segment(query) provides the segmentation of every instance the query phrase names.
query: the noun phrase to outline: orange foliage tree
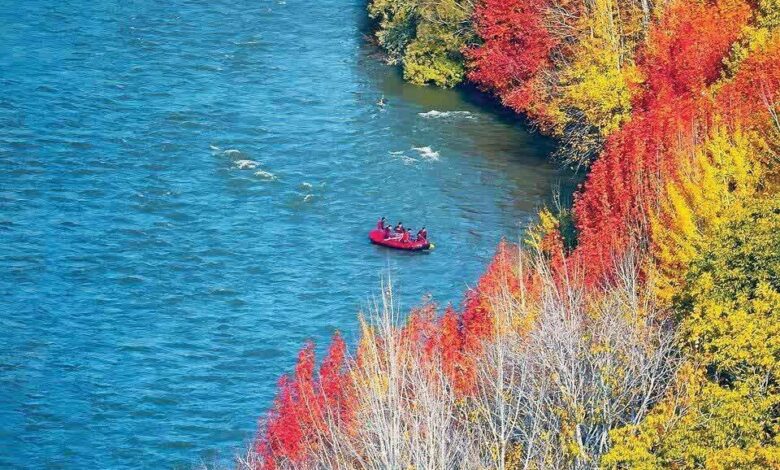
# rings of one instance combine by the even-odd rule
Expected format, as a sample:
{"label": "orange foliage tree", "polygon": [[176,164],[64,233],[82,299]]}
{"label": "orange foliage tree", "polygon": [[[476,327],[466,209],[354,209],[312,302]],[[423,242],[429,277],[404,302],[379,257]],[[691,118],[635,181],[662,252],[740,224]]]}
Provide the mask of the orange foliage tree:
{"label": "orange foliage tree", "polygon": [[677,0],[670,5],[661,19],[650,31],[648,43],[639,60],[640,71],[646,77],[642,92],[638,96],[633,118],[620,130],[608,138],[604,152],[592,167],[586,182],[575,198],[574,217],[579,234],[577,255],[588,268],[590,278],[597,279],[612,268],[613,260],[633,243],[647,239],[647,215],[656,203],[664,181],[675,174],[677,152],[691,151],[705,137],[713,115],[712,85],[720,75],[724,59],[750,17],[751,9],[747,2],[741,0],[693,1]]}

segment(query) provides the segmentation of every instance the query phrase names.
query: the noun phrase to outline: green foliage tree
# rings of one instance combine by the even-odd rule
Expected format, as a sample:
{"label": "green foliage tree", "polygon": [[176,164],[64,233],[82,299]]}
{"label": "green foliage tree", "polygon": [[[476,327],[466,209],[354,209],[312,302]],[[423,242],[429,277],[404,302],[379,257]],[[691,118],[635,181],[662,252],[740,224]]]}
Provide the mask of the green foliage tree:
{"label": "green foliage tree", "polygon": [[431,83],[443,87],[453,87],[462,81],[465,73],[463,48],[472,41],[474,36],[471,24],[473,5],[472,0],[372,0],[368,6],[369,16],[377,22],[376,39],[388,54],[388,63],[403,63],[404,79],[419,85]]}
{"label": "green foliage tree", "polygon": [[601,462],[607,468],[779,468],[780,459],[780,321],[780,196],[752,202],[715,233],[703,251],[690,265],[686,285],[677,303],[680,325],[680,347],[689,359],[667,397],[642,423],[612,431],[614,446]]}

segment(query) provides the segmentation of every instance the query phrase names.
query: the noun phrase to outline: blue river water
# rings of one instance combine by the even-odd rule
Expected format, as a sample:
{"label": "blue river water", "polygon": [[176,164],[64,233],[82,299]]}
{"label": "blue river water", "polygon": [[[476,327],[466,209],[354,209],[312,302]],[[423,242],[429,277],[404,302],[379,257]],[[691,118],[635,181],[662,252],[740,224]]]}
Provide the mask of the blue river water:
{"label": "blue river water", "polygon": [[[292,367],[298,349],[308,337],[323,345],[336,329],[354,339],[357,312],[378,292],[381,277],[391,275],[403,306],[418,304],[429,292],[438,303],[458,303],[465,288],[475,282],[501,237],[516,238],[566,176],[547,158],[552,144],[528,132],[520,122],[493,109],[476,93],[404,85],[397,69],[383,64],[365,38],[365,4],[362,0],[54,1],[27,0],[0,4],[0,468],[190,468],[201,462],[228,460],[252,438],[258,418],[271,403],[277,378]],[[426,225],[438,248],[429,254],[401,254],[370,245],[366,235],[380,214],[415,228]],[[389,103],[383,109],[375,103],[383,94]]]}

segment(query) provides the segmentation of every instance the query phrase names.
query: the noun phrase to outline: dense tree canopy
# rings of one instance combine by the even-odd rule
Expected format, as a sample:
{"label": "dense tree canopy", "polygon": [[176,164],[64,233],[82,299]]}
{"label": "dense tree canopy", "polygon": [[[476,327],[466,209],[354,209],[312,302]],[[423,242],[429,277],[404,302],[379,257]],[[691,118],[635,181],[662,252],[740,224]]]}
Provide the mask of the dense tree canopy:
{"label": "dense tree canopy", "polygon": [[780,464],[780,325],[777,318],[780,301],[780,197],[755,200],[742,210],[727,216],[728,220],[716,230],[690,265],[686,275],[688,282],[679,295],[676,309],[680,319],[680,349],[687,355],[689,363],[679,374],[677,383],[668,396],[642,423],[613,431],[615,446],[603,460],[607,467],[626,468],[777,468]]}
{"label": "dense tree canopy", "polygon": [[389,63],[403,63],[404,76],[407,80],[420,85],[430,83],[448,88],[463,81],[465,70],[462,50],[472,40],[471,17],[473,6],[471,0],[372,0],[368,7],[369,14],[379,25],[376,34],[377,41],[387,51]]}

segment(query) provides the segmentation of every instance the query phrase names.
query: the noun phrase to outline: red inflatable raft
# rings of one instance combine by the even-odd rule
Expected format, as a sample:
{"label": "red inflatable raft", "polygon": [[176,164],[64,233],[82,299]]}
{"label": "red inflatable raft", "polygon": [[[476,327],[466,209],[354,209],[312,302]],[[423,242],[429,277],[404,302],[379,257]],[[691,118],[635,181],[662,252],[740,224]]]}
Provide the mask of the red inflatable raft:
{"label": "red inflatable raft", "polygon": [[409,251],[416,251],[429,250],[434,248],[434,245],[428,241],[412,241],[404,243],[397,239],[389,238],[391,239],[385,239],[383,230],[374,229],[369,232],[369,238],[371,243],[384,246],[390,248]]}

